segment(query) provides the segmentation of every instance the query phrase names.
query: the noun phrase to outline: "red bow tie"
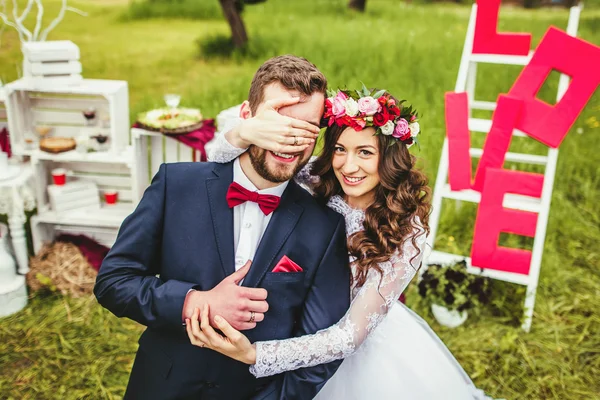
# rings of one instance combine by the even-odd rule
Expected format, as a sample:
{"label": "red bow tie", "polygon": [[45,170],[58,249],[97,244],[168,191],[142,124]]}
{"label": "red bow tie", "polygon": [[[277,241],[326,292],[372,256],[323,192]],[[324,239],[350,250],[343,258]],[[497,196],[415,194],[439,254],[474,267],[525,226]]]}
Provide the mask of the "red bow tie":
{"label": "red bow tie", "polygon": [[247,201],[251,201],[257,203],[265,215],[268,215],[278,207],[280,202],[280,197],[273,195],[264,195],[248,190],[236,182],[232,182],[228,190],[226,197],[229,208],[232,208]]}

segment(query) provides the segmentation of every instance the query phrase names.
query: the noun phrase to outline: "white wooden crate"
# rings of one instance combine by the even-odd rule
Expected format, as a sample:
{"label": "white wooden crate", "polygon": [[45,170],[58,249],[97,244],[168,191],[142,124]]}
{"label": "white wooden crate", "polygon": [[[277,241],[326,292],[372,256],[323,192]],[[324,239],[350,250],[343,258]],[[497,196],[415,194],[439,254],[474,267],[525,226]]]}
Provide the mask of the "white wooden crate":
{"label": "white wooden crate", "polygon": [[[87,235],[106,245],[112,245],[123,220],[134,210],[137,194],[134,194],[130,153],[125,153],[121,158],[108,158],[108,154],[94,153],[89,154],[96,157],[84,161],[70,159],[69,154],[58,155],[42,154],[42,158],[32,157],[32,164],[36,178],[36,196],[38,207],[38,214],[31,219],[34,249],[37,253],[43,242],[52,241],[56,234],[62,232]],[[92,182],[98,187],[98,195],[101,204],[100,209],[78,209],[59,211],[52,209],[48,196],[47,187],[52,182],[51,171],[56,168],[64,168],[67,172],[67,182],[80,180]],[[117,204],[107,205],[104,200],[104,191],[115,191],[119,194]]]}
{"label": "white wooden crate", "polygon": [[146,188],[150,185],[152,177],[158,172],[159,168],[162,163],[186,162],[200,161],[201,157],[200,152],[174,139],[159,133],[137,128],[132,128],[132,144],[134,161],[133,166],[134,185],[133,192],[138,196],[133,198],[136,202],[140,200]]}
{"label": "white wooden crate", "polygon": [[[52,130],[49,136],[78,137],[83,134],[93,136],[100,133],[109,136],[109,147],[107,151],[116,155],[124,151],[129,144],[129,131],[130,127],[129,114],[128,88],[127,81],[84,79],[79,85],[56,85],[52,87],[37,85],[35,79],[26,77],[10,83],[5,86],[7,116],[13,152],[17,155],[35,155],[41,151],[36,149],[32,150],[26,149],[25,137],[38,137],[35,126],[51,126]],[[91,127],[87,126],[82,112],[90,107],[96,108],[96,125]],[[108,117],[107,126],[103,126],[102,117]]]}
{"label": "white wooden crate", "polygon": [[25,58],[30,61],[37,62],[43,62],[61,60],[79,60],[80,56],[80,51],[78,46],[71,41],[63,40],[61,41],[38,41],[26,42],[22,44],[22,50]]}
{"label": "white wooden crate", "polygon": [[47,189],[49,200],[51,210],[58,212],[70,211],[84,208],[92,212],[100,208],[100,199],[98,187],[94,181],[83,178],[81,179],[78,178],[74,179],[69,178],[69,182],[63,185],[49,185]]}
{"label": "white wooden crate", "polygon": [[62,233],[66,233],[76,235],[84,235],[89,237],[108,247],[112,247],[116,239],[119,227],[111,226],[100,226],[96,225],[80,224],[75,220],[71,223],[63,221],[50,215],[35,215],[30,219],[33,242],[34,253],[38,253],[43,244],[51,242]]}

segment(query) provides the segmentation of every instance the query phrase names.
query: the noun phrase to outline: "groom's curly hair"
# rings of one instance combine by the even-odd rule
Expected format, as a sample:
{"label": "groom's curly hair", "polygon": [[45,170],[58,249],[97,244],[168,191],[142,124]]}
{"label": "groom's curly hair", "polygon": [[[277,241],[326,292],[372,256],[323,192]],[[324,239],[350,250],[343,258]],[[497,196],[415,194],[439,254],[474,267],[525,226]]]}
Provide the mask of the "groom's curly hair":
{"label": "groom's curly hair", "polygon": [[316,92],[326,95],[327,85],[327,81],[322,72],[318,70],[316,66],[304,58],[292,55],[282,55],[270,59],[261,65],[255,74],[250,87],[249,92],[248,99],[251,110],[254,114],[258,106],[264,99],[264,88],[271,83],[278,82],[287,89],[297,91],[305,95],[309,96]]}
{"label": "groom's curly hair", "polygon": [[[355,257],[356,274],[354,284],[361,287],[365,283],[369,270],[373,268],[382,274],[378,263],[388,262],[396,250],[402,257],[402,246],[407,240],[411,240],[414,247],[419,251],[415,237],[422,232],[414,225],[415,217],[419,217],[421,227],[429,234],[429,216],[431,208],[431,190],[428,185],[428,180],[424,173],[415,167],[416,157],[410,154],[406,146],[391,136],[377,135],[379,151],[378,171],[380,182],[375,189],[375,201],[365,209],[364,229],[351,235],[348,239],[348,249],[351,256]],[[337,142],[343,131],[350,128],[333,125],[325,130],[323,151],[311,166],[311,174],[321,177],[314,187],[315,196],[324,202],[334,195],[344,195],[342,188],[334,173],[332,162]]]}

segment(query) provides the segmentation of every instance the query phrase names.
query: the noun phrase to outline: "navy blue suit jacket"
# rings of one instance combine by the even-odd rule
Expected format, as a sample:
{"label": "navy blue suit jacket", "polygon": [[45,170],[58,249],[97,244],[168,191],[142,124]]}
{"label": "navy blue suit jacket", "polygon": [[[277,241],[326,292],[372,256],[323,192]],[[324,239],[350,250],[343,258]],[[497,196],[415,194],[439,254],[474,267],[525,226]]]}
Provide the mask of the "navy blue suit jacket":
{"label": "navy blue suit jacket", "polygon": [[[210,350],[191,345],[182,325],[182,309],[188,289],[209,290],[234,271],[233,212],[227,205],[226,194],[233,177],[232,164],[195,163],[162,164],[162,166],[134,212],[123,222],[116,242],[102,263],[94,290],[98,302],[117,316],[130,318],[148,327],[140,339],[125,398],[136,399],[311,399],[338,368],[340,362],[292,371],[269,378],[256,379],[249,373],[248,366]],[[349,306],[350,279],[344,221],[340,215],[318,204],[307,192],[291,180],[262,238],[251,268],[243,282],[244,286],[265,288],[268,292],[269,311],[255,329],[244,332],[252,342],[305,335],[333,325],[343,316]],[[271,273],[274,267],[285,254],[304,269],[298,273]]]}

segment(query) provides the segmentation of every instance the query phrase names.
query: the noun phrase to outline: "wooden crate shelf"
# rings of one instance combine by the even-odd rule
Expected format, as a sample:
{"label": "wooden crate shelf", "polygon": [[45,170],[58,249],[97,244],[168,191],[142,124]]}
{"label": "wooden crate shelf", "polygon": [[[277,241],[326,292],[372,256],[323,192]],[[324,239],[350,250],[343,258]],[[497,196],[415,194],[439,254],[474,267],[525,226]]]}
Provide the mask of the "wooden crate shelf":
{"label": "wooden crate shelf", "polygon": [[[91,136],[99,134],[108,135],[109,153],[119,154],[129,146],[129,131],[130,127],[129,114],[128,86],[126,81],[86,79],[75,85],[57,85],[53,87],[39,86],[31,78],[23,78],[5,85],[6,107],[12,148],[16,155],[35,155],[41,151],[27,148],[25,138],[39,138],[35,127],[48,126],[53,129],[48,136],[56,136],[77,138],[82,135]],[[96,115],[94,126],[87,126],[82,112],[91,107],[95,109]]]}

